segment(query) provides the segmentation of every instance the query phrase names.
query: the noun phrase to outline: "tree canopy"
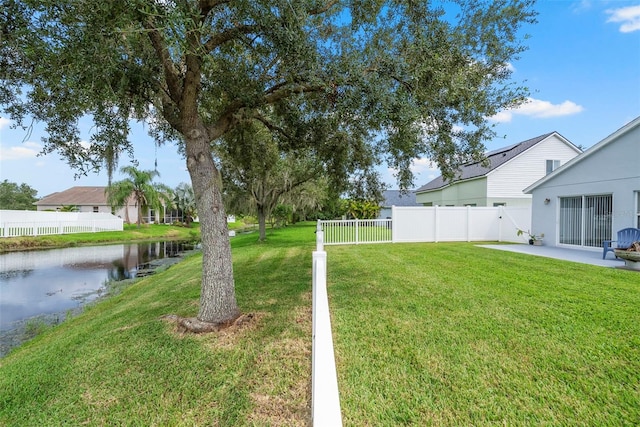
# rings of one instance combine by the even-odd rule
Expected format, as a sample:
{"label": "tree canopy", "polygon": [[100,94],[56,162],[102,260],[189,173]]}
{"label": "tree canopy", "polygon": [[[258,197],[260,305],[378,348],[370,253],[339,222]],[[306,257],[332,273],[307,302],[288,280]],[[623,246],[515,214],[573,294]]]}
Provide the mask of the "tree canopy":
{"label": "tree canopy", "polygon": [[24,183],[18,185],[17,183],[11,182],[5,179],[0,184],[0,209],[11,210],[36,210],[34,203],[38,200],[36,199],[37,191]]}
{"label": "tree canopy", "polygon": [[278,136],[278,132],[274,133],[260,123],[247,122],[227,134],[215,150],[222,164],[224,189],[227,196],[226,201],[235,207],[241,207],[247,199],[251,204],[250,210],[257,214],[259,226],[259,238],[262,242],[266,237],[266,221],[276,206],[283,201],[283,197],[306,183],[325,175],[324,160],[318,157],[316,151],[309,147],[293,148],[287,149]]}
{"label": "tree canopy", "polygon": [[[290,0],[119,0],[100,2],[85,0],[2,0],[0,11],[0,104],[15,122],[25,126],[29,117],[47,123],[44,152],[58,151],[82,171],[101,166],[117,152],[132,151],[128,135],[131,119],[146,120],[159,143],[172,138],[181,144],[198,206],[203,242],[203,279],[198,322],[222,324],[238,315],[219,171],[211,155],[212,148],[223,137],[246,122],[258,123],[280,136],[282,150],[309,148],[323,161],[329,177],[339,184],[355,173],[366,177],[372,166],[383,160],[398,170],[399,183],[407,187],[413,178],[409,167],[414,157],[427,156],[437,164],[445,177],[452,177],[461,163],[482,158],[483,141],[494,135],[486,118],[523,101],[528,91],[510,80],[510,65],[522,51],[522,25],[534,22],[533,0],[459,0],[450,2]],[[82,143],[77,126],[79,117],[90,115],[95,123],[88,150]]]}

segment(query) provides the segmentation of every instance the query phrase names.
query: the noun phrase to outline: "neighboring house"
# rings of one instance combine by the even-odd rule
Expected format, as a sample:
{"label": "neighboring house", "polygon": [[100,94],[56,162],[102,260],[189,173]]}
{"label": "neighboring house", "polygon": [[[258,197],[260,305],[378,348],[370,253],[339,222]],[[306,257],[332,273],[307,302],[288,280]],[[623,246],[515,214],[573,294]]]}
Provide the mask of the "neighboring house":
{"label": "neighboring house", "polygon": [[417,203],[415,193],[412,191],[402,194],[401,190],[386,190],[383,194],[384,199],[381,206],[381,209],[378,216],[379,219],[387,219],[392,218],[392,206],[400,207],[401,206],[422,206]]}
{"label": "neighboring house", "polygon": [[427,206],[531,206],[531,195],[523,193],[524,189],[582,152],[580,149],[556,132],[552,132],[486,154],[488,165],[478,162],[463,165],[455,180],[447,183],[441,176],[416,190],[416,199],[419,204]]}
{"label": "neighboring house", "polygon": [[532,216],[532,232],[536,234],[545,233],[544,243],[551,246],[566,245],[601,248],[603,240],[615,239],[617,230],[628,227],[640,227],[640,117],[638,117],[547,176],[534,183],[524,191],[533,195]]}
{"label": "neighboring house", "polygon": [[[106,187],[94,186],[76,186],[60,192],[53,193],[44,197],[35,203],[38,211],[54,211],[59,210],[65,206],[75,206],[79,212],[111,213],[111,207],[107,202]],[[132,199],[127,206],[128,212],[128,220],[131,224],[137,222],[137,207]],[[127,220],[125,208],[121,208],[115,214],[122,219]]]}

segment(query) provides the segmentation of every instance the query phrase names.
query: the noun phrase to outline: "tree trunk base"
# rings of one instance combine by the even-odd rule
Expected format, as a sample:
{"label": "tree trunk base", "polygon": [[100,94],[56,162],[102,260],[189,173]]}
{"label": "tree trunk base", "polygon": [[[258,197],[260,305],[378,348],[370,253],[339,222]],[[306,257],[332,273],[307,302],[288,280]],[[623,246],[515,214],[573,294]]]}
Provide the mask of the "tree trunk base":
{"label": "tree trunk base", "polygon": [[195,317],[186,318],[175,315],[169,315],[163,316],[163,318],[175,322],[178,333],[193,333],[197,334],[204,333],[216,332],[235,326],[239,326],[252,320],[254,316],[251,312],[248,314],[242,314],[235,318],[225,322],[214,323],[202,321]]}

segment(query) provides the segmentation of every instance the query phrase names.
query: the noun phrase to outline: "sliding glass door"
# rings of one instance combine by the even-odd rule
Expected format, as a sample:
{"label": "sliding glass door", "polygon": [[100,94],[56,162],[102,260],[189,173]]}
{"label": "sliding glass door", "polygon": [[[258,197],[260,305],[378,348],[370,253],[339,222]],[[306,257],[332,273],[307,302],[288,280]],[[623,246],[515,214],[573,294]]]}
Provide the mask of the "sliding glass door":
{"label": "sliding glass door", "polygon": [[559,241],[562,244],[596,247],[601,247],[603,240],[611,239],[612,231],[612,195],[596,195],[594,196],[586,196],[568,197],[560,198]]}

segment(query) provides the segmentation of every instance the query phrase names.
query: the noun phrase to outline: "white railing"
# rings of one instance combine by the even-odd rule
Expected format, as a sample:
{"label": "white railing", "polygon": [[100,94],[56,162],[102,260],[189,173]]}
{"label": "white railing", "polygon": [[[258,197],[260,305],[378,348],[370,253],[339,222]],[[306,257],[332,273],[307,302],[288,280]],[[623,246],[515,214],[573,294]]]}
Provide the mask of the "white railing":
{"label": "white railing", "polygon": [[355,219],[353,220],[340,220],[318,221],[324,233],[325,244],[329,245],[346,244],[377,243],[388,243],[392,242],[392,219],[386,219],[364,220]]}
{"label": "white railing", "polygon": [[325,245],[373,243],[472,241],[500,241],[525,243],[528,236],[518,236],[518,230],[529,230],[531,222],[531,207],[434,207],[392,207],[392,219],[374,220],[345,220],[317,221],[324,232]]}
{"label": "white railing", "polygon": [[0,214],[0,238],[5,237],[36,236],[111,231],[123,231],[123,220],[110,214],[100,213],[58,212],[16,211],[2,210]]}
{"label": "white railing", "polygon": [[312,418],[314,427],[337,427],[342,425],[342,421],[334,351],[327,291],[327,255],[323,248],[324,242],[323,233],[319,223],[316,233],[317,248],[313,253],[312,286],[313,292],[312,305],[312,396]]}

